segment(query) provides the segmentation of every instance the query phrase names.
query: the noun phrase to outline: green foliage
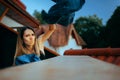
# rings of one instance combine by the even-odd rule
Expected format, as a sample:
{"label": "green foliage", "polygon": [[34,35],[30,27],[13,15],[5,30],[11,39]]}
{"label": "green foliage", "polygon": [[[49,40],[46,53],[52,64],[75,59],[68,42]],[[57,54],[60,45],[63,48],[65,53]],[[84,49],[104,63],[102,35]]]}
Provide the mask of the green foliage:
{"label": "green foliage", "polygon": [[92,15],[94,16],[82,17],[78,18],[75,22],[74,25],[76,30],[80,36],[84,39],[87,44],[87,47],[90,48],[98,47],[102,47],[103,46],[98,46],[98,44],[101,45],[99,43],[101,42],[101,38],[99,37],[100,33],[101,30],[103,26],[102,21],[102,19],[99,19],[96,15]]}
{"label": "green foliage", "polygon": [[46,23],[42,18],[41,13],[36,10],[35,10],[33,14],[34,17],[42,24],[46,24]]}
{"label": "green foliage", "polygon": [[81,36],[82,34],[91,30],[94,30],[96,32],[94,33],[99,33],[99,31],[100,27],[104,26],[102,24],[102,19],[99,19],[96,15],[92,15],[94,16],[82,17],[78,18],[75,22],[75,24],[74,24],[77,31]]}
{"label": "green foliage", "polygon": [[108,21],[106,27],[106,36],[105,34],[106,41],[109,45],[111,47],[120,47],[120,36],[119,38],[120,30],[120,6],[118,6],[115,10],[112,16],[111,17]]}

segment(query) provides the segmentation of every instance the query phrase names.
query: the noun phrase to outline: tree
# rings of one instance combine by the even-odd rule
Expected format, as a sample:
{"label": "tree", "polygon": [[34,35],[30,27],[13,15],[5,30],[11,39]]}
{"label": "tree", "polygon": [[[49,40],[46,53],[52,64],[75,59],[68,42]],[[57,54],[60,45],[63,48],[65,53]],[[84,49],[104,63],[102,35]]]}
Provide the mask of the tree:
{"label": "tree", "polygon": [[89,48],[101,47],[103,46],[99,46],[99,44],[101,41],[101,39],[99,35],[100,35],[100,32],[103,26],[102,21],[102,19],[100,19],[95,15],[91,16],[85,17],[81,17],[76,20],[74,24],[76,30],[80,36],[84,39],[87,44],[88,49]]}
{"label": "tree", "polygon": [[120,36],[119,38],[120,30],[120,6],[118,6],[115,10],[112,16],[111,17],[108,21],[106,27],[106,36],[105,34],[106,41],[109,45],[111,47],[120,47]]}
{"label": "tree", "polygon": [[33,14],[34,17],[42,24],[46,24],[46,23],[42,18],[41,13],[36,10],[35,10]]}

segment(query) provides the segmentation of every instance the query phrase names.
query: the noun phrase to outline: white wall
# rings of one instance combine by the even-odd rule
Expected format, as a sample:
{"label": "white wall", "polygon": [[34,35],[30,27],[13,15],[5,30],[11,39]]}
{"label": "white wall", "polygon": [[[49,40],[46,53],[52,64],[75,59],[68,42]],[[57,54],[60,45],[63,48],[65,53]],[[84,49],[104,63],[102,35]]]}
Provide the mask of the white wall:
{"label": "white wall", "polygon": [[71,49],[82,49],[82,46],[78,46],[75,40],[71,35],[68,42],[68,45],[57,48],[56,49],[49,45],[48,41],[46,41],[44,45],[52,50],[53,50],[60,54],[61,55],[65,54],[64,53],[64,51]]}
{"label": "white wall", "polygon": [[19,23],[7,16],[4,16],[2,20],[1,19],[1,23],[2,23],[10,27],[22,27],[23,25]]}

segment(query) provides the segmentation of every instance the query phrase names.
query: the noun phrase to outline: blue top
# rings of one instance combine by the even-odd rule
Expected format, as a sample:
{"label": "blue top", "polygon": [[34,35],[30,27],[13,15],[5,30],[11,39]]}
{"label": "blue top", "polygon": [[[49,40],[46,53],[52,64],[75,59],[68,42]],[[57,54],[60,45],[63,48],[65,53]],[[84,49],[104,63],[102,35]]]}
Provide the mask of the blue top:
{"label": "blue top", "polygon": [[25,63],[27,63],[40,61],[40,59],[36,54],[32,53],[33,54],[26,54],[16,57],[15,61],[15,65],[27,64]]}

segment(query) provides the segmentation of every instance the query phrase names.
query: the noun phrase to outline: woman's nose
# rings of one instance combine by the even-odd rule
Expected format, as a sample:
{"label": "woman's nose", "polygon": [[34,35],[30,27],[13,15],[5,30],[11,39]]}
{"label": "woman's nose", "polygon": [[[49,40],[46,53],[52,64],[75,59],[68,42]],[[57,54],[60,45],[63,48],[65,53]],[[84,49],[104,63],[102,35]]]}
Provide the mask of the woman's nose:
{"label": "woman's nose", "polygon": [[30,39],[31,40],[33,40],[33,36],[31,34]]}

